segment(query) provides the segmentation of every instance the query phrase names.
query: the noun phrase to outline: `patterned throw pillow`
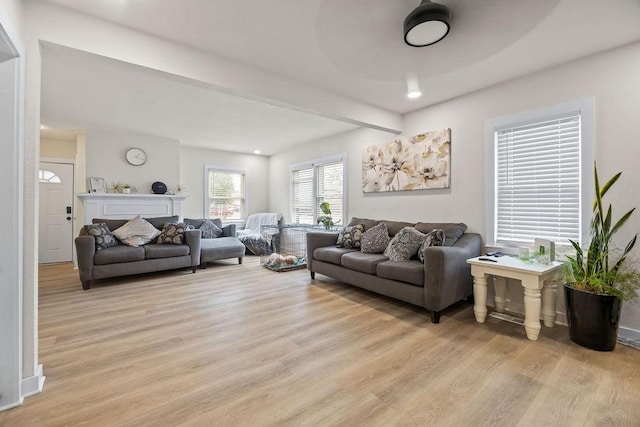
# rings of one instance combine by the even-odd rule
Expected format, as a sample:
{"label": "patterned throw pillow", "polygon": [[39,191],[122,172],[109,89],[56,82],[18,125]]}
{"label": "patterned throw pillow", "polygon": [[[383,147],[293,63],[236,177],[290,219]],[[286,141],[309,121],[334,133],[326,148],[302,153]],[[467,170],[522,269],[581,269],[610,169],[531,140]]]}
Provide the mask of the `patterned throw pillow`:
{"label": "patterned throw pillow", "polygon": [[364,231],[364,225],[360,224],[344,227],[340,232],[337,242],[337,246],[347,248],[359,248],[361,245],[361,238]]}
{"label": "patterned throw pillow", "polygon": [[183,244],[184,240],[184,234],[188,227],[185,223],[179,223],[175,224],[169,223],[165,223],[163,229],[158,238],[157,243],[160,244]]}
{"label": "patterned throw pillow", "polygon": [[364,253],[376,254],[383,253],[390,241],[390,237],[388,233],[388,229],[386,223],[381,223],[371,228],[362,234],[361,245],[361,252]]}
{"label": "patterned throw pillow", "polygon": [[113,234],[126,245],[136,247],[143,245],[150,242],[156,238],[161,232],[150,223],[142,218],[138,214],[138,216],[129,221],[114,231]]}
{"label": "patterned throw pillow", "polygon": [[201,238],[206,239],[216,238],[220,236],[224,231],[209,219],[205,219],[202,224],[199,228],[201,231]]}
{"label": "patterned throw pillow", "polygon": [[420,261],[424,262],[424,254],[427,247],[434,246],[442,246],[445,240],[445,233],[443,229],[434,229],[427,233],[424,241],[420,247],[418,251],[418,257]]}
{"label": "patterned throw pillow", "polygon": [[118,242],[109,229],[106,223],[97,223],[95,224],[85,225],[85,229],[88,235],[95,237],[96,251],[115,246],[119,244]]}
{"label": "patterned throw pillow", "polygon": [[392,261],[408,261],[414,255],[415,255],[427,236],[426,235],[418,231],[413,227],[405,227],[393,237],[383,254],[388,257]]}

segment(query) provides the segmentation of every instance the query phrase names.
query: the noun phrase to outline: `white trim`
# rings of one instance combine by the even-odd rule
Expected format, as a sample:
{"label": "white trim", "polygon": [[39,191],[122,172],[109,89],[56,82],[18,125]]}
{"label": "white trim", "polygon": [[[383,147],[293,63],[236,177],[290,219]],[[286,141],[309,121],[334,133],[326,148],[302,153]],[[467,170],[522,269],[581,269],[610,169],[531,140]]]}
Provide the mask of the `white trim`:
{"label": "white trim", "polygon": [[76,161],[75,159],[58,158],[52,157],[40,157],[39,161],[42,162],[48,163],[65,164],[71,164],[75,165]]}
{"label": "white trim", "polygon": [[309,168],[318,165],[328,163],[332,163],[340,161],[345,161],[346,157],[346,153],[342,153],[342,154],[316,159],[295,164],[290,165],[290,170],[292,171]]}
{"label": "white trim", "polygon": [[494,215],[496,211],[495,188],[496,177],[495,158],[495,132],[505,127],[514,126],[531,121],[539,120],[570,112],[579,112],[581,116],[581,214],[580,234],[583,242],[587,242],[589,238],[588,233],[591,214],[590,203],[592,198],[591,191],[593,187],[593,180],[592,171],[594,159],[595,135],[595,97],[586,97],[564,103],[486,120],[485,127],[485,231],[486,245],[495,247],[494,237],[495,233]]}
{"label": "white trim", "polygon": [[22,379],[22,392],[21,397],[24,398],[29,397],[42,392],[46,378],[43,374],[43,365],[41,364],[37,366],[36,375],[26,378]]}

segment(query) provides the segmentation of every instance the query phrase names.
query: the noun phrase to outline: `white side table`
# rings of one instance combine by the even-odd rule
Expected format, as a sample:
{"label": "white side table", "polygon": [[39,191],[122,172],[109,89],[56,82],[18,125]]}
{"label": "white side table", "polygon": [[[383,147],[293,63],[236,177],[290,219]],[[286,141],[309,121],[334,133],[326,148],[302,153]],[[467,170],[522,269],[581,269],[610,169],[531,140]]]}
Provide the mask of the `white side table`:
{"label": "white side table", "polygon": [[[487,276],[494,276],[495,296],[495,304],[497,312],[503,312],[505,308],[506,278],[510,278],[520,280],[524,290],[525,319],[524,324],[527,338],[531,340],[537,340],[541,329],[540,321],[541,313],[545,326],[554,327],[556,316],[556,299],[557,279],[563,263],[555,262],[547,265],[538,263],[527,263],[516,258],[506,256],[498,257],[482,256],[466,260],[471,266],[471,272],[474,278],[474,284],[473,289],[475,302],[474,307],[474,314],[477,322],[484,323],[487,313]],[[495,262],[480,260],[484,258],[494,260]]]}

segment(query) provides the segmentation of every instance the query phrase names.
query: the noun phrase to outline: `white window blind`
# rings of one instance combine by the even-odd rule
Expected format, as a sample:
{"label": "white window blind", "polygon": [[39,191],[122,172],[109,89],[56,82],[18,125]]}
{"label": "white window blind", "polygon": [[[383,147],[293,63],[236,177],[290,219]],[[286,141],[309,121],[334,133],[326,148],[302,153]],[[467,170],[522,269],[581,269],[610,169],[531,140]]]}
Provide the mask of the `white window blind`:
{"label": "white window blind", "polygon": [[206,173],[207,174],[206,181],[207,187],[206,192],[207,196],[206,205],[206,216],[210,218],[219,218],[223,221],[241,221],[245,219],[246,215],[246,203],[245,176],[244,172],[238,171],[233,171],[211,168],[207,168]]}
{"label": "white window blind", "polygon": [[343,160],[330,160],[328,161],[317,161],[292,168],[291,176],[291,219],[293,223],[308,224],[316,224],[317,217],[323,214],[318,206],[324,201],[329,202],[334,223],[343,222],[344,208]]}
{"label": "white window blind", "polygon": [[495,204],[495,244],[509,246],[532,243],[536,237],[550,239],[562,244],[568,243],[568,239],[580,240],[581,202],[581,118],[578,112],[496,130],[495,135],[496,151]]}

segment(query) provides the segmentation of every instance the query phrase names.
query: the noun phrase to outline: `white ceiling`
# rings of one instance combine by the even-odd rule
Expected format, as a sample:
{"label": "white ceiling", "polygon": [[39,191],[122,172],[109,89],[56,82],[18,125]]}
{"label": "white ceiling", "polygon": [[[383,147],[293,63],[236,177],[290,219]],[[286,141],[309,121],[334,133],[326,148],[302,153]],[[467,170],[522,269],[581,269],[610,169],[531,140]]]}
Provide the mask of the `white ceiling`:
{"label": "white ceiling", "polygon": [[[452,11],[452,30],[444,41],[430,47],[412,48],[403,44],[402,21],[420,0],[180,0],[46,0],[52,3],[229,59],[400,114],[430,105],[539,70],[635,41],[640,39],[640,0],[442,0]],[[91,125],[116,126],[126,117],[139,119],[132,130],[172,137],[193,145],[209,145],[228,140],[245,150],[251,145],[274,146],[274,153],[292,144],[351,129],[353,125],[215,92],[212,88],[124,64],[106,65],[109,60],[47,47],[43,54],[43,118],[77,127]],[[97,66],[108,68],[117,78],[135,85],[135,93],[109,85],[110,76],[102,74],[101,88],[80,72],[65,81],[60,81],[68,59],[81,70]],[[58,86],[64,86],[85,108],[93,100],[102,100],[96,109],[73,107],[73,103],[46,98],[60,94]],[[417,83],[425,95],[415,101],[406,98],[408,82]],[[150,95],[162,85],[172,97],[164,104]],[[182,93],[202,104],[202,110],[189,105]],[[138,111],[150,104],[161,113]]]}

